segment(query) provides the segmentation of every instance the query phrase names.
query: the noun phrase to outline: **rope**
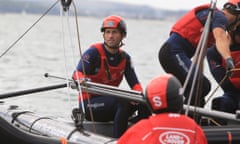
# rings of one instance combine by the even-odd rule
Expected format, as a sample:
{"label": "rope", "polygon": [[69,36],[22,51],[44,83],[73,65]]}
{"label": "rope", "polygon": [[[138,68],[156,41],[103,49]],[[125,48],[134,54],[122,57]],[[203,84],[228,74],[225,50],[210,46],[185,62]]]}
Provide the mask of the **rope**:
{"label": "rope", "polygon": [[[76,60],[74,55],[75,54],[74,52],[74,48],[73,50],[74,45],[71,37],[73,35],[72,33],[70,24],[69,19],[69,9],[70,3],[66,4],[67,5],[63,4],[63,2],[62,0],[63,11],[60,12],[64,12],[65,15],[67,19],[67,23],[66,23],[68,32],[70,39],[70,43],[72,48],[73,62],[75,67],[78,64],[75,64]],[[78,45],[80,52],[80,57],[81,55],[81,50],[80,41],[79,30],[77,16],[77,9],[75,4],[74,1],[69,0],[72,2],[74,10],[74,13],[75,17],[74,17],[76,22],[77,34],[78,40],[77,38],[78,44]],[[63,38],[64,52],[64,56],[65,58],[67,57],[66,54],[66,48],[67,50],[66,46],[65,41]],[[65,78],[64,80],[66,80],[69,87],[71,87],[70,85],[70,81],[72,81],[72,79]],[[78,91],[78,96],[79,94],[81,98],[82,97],[82,93],[81,89],[77,89]],[[67,66],[67,64],[65,63],[66,77],[68,77]],[[82,112],[84,115],[85,111],[83,104],[83,101],[81,105],[82,107]],[[81,131],[78,128],[74,131]],[[64,29],[62,26],[62,28],[64,34]],[[70,98],[70,91],[69,93],[69,100]],[[78,87],[80,87],[80,84],[78,84]],[[65,59],[65,61],[66,63],[67,59]],[[79,121],[79,122],[83,122],[81,121],[83,120]],[[63,20],[62,23],[64,23]],[[76,123],[75,120],[74,122]]]}
{"label": "rope", "polygon": [[[195,57],[189,71],[185,81],[184,84],[183,88],[181,92],[183,94],[188,84],[193,70],[195,69],[195,73],[194,74],[192,86],[190,92],[188,99],[187,106],[187,108],[185,112],[185,115],[188,115],[189,110],[189,106],[193,95],[193,91],[195,87],[196,81],[198,76],[202,75],[201,74],[199,70],[199,69],[202,70],[203,59],[205,55],[206,51],[208,36],[210,28],[211,21],[216,4],[216,2],[211,1],[211,5],[209,11],[209,12],[204,28],[203,32],[200,38],[199,45],[198,43],[197,49],[194,56]],[[196,68],[195,66],[196,63]]]}
{"label": "rope", "polygon": [[37,19],[38,20],[34,22],[21,36],[7,48],[0,56],[0,58],[4,56],[12,47],[13,49],[13,45],[14,47],[19,41],[20,40],[35,26],[45,15],[47,15],[50,10],[57,4],[59,0],[58,0],[48,9],[47,9],[41,17]]}
{"label": "rope", "polygon": [[44,119],[52,119],[48,117],[40,117],[38,118],[32,122],[29,128],[29,132],[31,133],[34,125],[36,125],[34,124],[41,120]]}
{"label": "rope", "polygon": [[209,97],[206,101],[206,105],[207,104],[216,92],[217,90],[222,84],[227,77],[227,75],[225,75],[223,79],[222,79],[218,85],[212,92]]}
{"label": "rope", "polygon": [[[81,59],[82,57],[82,53],[80,41],[80,35],[78,23],[77,10],[76,6],[75,1],[72,1],[74,15],[76,28],[77,36],[77,41],[80,57]],[[82,91],[81,88],[80,89],[76,89],[78,90],[78,94],[80,97],[81,106],[83,113],[85,113],[85,109],[83,101]],[[90,113],[91,121],[94,121],[92,109],[91,108],[89,109]],[[86,74],[85,69],[83,61],[81,61],[82,63],[83,69],[83,73],[85,77]],[[77,81],[78,87],[80,87],[80,84],[85,81]],[[65,10],[68,11],[69,9],[70,8],[64,9],[64,4],[63,6],[64,12]],[[95,124],[94,126],[93,124],[93,128],[96,133],[96,131]],[[86,91],[87,95],[89,95],[88,92],[89,91]],[[90,103],[90,99],[88,99],[88,103]],[[78,74],[77,77],[77,79],[79,79],[81,78],[78,78]],[[74,56],[74,53],[72,50],[73,54]],[[74,64],[75,66],[78,64]],[[69,26],[68,29],[70,29],[70,28]],[[70,30],[68,31],[71,32]],[[75,59],[74,62],[76,61]],[[70,25],[69,23],[68,25]],[[69,5],[68,6],[69,8]]]}
{"label": "rope", "polygon": [[[71,0],[69,1],[66,2],[65,0],[61,0],[64,14],[65,14],[67,20],[65,21],[67,21],[66,26],[67,24],[67,31],[68,29],[67,33],[69,34],[70,40],[70,44],[72,48],[73,62],[74,63],[73,65],[76,66],[77,64],[75,63],[74,62],[76,62],[76,59],[73,58],[75,58],[74,54],[75,52],[73,50],[74,45],[71,36],[73,35],[72,33],[70,24],[69,19],[69,8],[71,3],[70,2],[70,1],[73,3],[74,9],[75,18],[76,20],[76,16],[77,14],[76,9],[74,1],[72,2]],[[67,61],[66,56],[67,58],[66,53],[66,46],[65,41],[63,36],[64,55],[65,61],[65,62]],[[66,80],[69,85],[71,83],[68,81],[72,81],[66,77],[68,77],[67,66],[67,64],[65,63],[66,78],[63,80]],[[85,111],[84,107],[82,107],[83,113],[85,113]],[[78,37],[78,41],[80,47],[80,40]],[[64,27],[62,28],[63,33],[64,33]],[[81,94],[81,88],[79,94],[80,96]],[[70,93],[69,95],[69,100],[70,98]],[[78,30],[78,26],[76,26],[77,28]],[[62,23],[64,23],[63,20]],[[79,30],[76,31],[79,32]],[[64,35],[66,34],[64,34],[62,34]]]}
{"label": "rope", "polygon": [[220,124],[215,120],[212,118],[208,119],[211,121],[209,122],[215,124],[215,125],[220,127],[222,125]]}
{"label": "rope", "polygon": [[[75,19],[77,32],[78,44],[80,56],[82,59],[82,53],[80,41],[80,37],[79,32],[80,34],[78,24],[77,13],[77,9],[75,4],[73,0],[74,11],[75,13]],[[94,117],[93,114],[92,109],[93,108],[89,107],[90,117],[91,117],[91,121],[94,121]],[[81,97],[81,103],[83,110],[84,108],[83,99],[81,89],[78,90],[80,90],[79,93]],[[82,63],[82,67],[84,76],[85,78],[86,73],[83,60],[81,61]],[[91,104],[89,94],[87,90],[86,93],[88,96],[88,104]],[[96,132],[96,128],[95,125],[91,125],[93,126],[93,131]],[[80,88],[80,84],[78,81],[78,85]],[[85,111],[84,112],[85,114]]]}
{"label": "rope", "polygon": [[[220,81],[218,85],[212,92],[209,96],[207,100],[206,99],[206,104],[207,104],[216,92],[219,87],[221,86],[226,79],[227,77],[227,72],[221,81]],[[240,68],[233,68],[235,69],[231,69],[230,72],[239,71],[240,71]]]}
{"label": "rope", "polygon": [[[64,56],[65,60],[64,59],[65,63],[65,68],[64,66],[65,71],[66,79],[63,79],[66,81],[67,85],[67,87],[70,87],[70,82],[68,78],[67,80],[68,75],[67,62],[66,56],[67,58],[66,51],[66,47],[64,47],[65,46],[64,33],[63,23],[63,19],[61,19],[62,21],[62,26],[63,40],[62,38],[63,46]],[[70,99],[70,89],[68,89],[67,93],[68,91],[68,103],[71,108]],[[63,16],[62,17],[63,13],[63,12],[61,9],[60,14],[62,18]],[[67,16],[67,20],[70,20],[68,18],[68,14]],[[63,9],[65,12],[67,11]],[[72,45],[72,42],[71,43]]]}

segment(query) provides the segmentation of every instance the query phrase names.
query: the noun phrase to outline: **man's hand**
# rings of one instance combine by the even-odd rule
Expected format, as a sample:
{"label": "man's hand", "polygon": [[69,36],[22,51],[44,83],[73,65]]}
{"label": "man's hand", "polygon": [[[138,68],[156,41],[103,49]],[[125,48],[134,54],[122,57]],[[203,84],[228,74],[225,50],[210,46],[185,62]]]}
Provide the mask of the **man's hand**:
{"label": "man's hand", "polygon": [[226,73],[228,77],[231,77],[233,73],[232,70],[235,68],[233,59],[230,57],[225,60],[226,66]]}
{"label": "man's hand", "polygon": [[71,88],[74,89],[78,89],[78,83],[81,84],[84,82],[89,81],[87,82],[91,82],[91,79],[89,78],[80,78],[79,80],[75,80],[69,83]]}
{"label": "man's hand", "polygon": [[78,80],[80,84],[87,81],[87,82],[91,82],[91,79],[89,78],[81,78]]}

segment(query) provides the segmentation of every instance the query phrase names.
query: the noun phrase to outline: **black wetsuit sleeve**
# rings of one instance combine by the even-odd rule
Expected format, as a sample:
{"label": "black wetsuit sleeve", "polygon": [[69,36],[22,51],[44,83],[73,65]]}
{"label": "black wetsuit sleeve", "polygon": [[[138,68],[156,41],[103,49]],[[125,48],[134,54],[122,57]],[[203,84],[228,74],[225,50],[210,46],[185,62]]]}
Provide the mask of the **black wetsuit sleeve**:
{"label": "black wetsuit sleeve", "polygon": [[140,83],[138,79],[133,65],[131,61],[131,57],[127,54],[126,55],[126,61],[125,74],[126,80],[131,88],[135,85],[137,84],[141,84]]}

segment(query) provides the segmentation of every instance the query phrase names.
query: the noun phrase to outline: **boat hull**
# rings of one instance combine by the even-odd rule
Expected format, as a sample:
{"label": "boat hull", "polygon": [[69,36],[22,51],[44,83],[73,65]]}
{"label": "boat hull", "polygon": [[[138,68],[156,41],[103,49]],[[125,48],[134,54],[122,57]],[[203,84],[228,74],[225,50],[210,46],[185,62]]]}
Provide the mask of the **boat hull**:
{"label": "boat hull", "polygon": [[[0,116],[2,120],[6,123],[13,129],[20,129],[26,133],[29,133],[29,137],[34,136],[33,139],[37,141],[38,137],[42,142],[41,136],[45,136],[45,138],[51,138],[59,140],[65,139],[72,143],[91,144],[101,144],[105,143],[108,144],[112,144],[116,142],[116,139],[95,133],[89,131],[83,128],[76,128],[74,124],[61,121],[47,117],[45,117],[39,116],[32,112],[28,111],[24,111],[18,108],[2,107],[0,107]],[[8,138],[5,139],[11,138],[14,139],[14,133],[8,132],[8,128],[4,127],[1,127],[1,137],[5,137],[7,134]],[[17,136],[19,135],[16,135],[16,141],[22,141],[23,144],[28,143],[25,141],[20,139],[22,138]],[[51,144],[55,144],[54,142],[50,142]],[[36,139],[34,139],[34,137],[37,137]]]}
{"label": "boat hull", "polygon": [[[37,144],[61,144],[63,139],[69,142],[67,144],[73,144],[77,143],[86,144],[117,144],[117,139],[112,138],[113,124],[112,122],[105,123],[103,122],[84,122],[81,128],[78,130],[73,122],[66,122],[54,119],[47,117],[42,117],[32,112],[28,111],[24,111],[16,107],[10,106],[0,106],[0,133],[1,141],[6,141],[9,143],[28,144],[32,143]],[[209,144],[217,143],[220,144],[224,144],[228,143],[235,144],[240,144],[240,127],[239,123],[235,123],[227,126],[202,126],[206,136]]]}

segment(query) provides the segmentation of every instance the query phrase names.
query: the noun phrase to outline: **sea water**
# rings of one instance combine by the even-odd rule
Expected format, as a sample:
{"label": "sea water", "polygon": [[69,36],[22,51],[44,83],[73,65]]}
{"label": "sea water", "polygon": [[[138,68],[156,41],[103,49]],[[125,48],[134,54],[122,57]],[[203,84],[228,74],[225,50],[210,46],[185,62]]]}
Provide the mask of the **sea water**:
{"label": "sea water", "polygon": [[[100,30],[102,18],[90,17],[78,17],[77,21],[78,25],[76,27],[76,18],[68,16],[46,16],[33,26],[33,25],[40,17],[40,15],[20,14],[0,14],[1,21],[0,24],[0,52],[1,56],[8,48],[10,50],[0,58],[0,79],[1,83],[0,88],[0,94],[23,90],[27,90],[41,87],[45,87],[66,82],[65,78],[70,79],[72,73],[76,66],[81,54],[85,50],[93,43],[98,42],[102,42],[102,34]],[[146,87],[148,82],[154,77],[165,73],[161,67],[158,60],[158,52],[160,47],[167,38],[171,27],[174,21],[134,19],[126,19],[127,27],[127,36],[124,40],[125,46],[122,48],[131,55],[133,64],[138,77],[144,88]],[[67,88],[58,89],[14,97],[1,100],[8,104],[17,105],[26,110],[34,111],[41,115],[59,118],[70,119],[71,111],[73,107],[78,107],[77,96],[77,91]],[[216,87],[218,86],[212,77],[205,62],[204,74],[212,81],[212,91],[217,89],[217,93],[214,93],[214,97],[222,94],[221,89]],[[119,88],[130,89],[124,80]],[[47,78],[43,76],[46,73],[61,78]],[[205,107],[209,107],[208,103]]]}

